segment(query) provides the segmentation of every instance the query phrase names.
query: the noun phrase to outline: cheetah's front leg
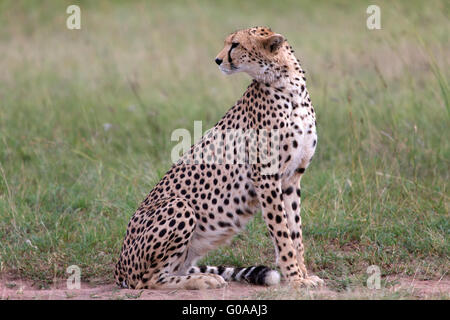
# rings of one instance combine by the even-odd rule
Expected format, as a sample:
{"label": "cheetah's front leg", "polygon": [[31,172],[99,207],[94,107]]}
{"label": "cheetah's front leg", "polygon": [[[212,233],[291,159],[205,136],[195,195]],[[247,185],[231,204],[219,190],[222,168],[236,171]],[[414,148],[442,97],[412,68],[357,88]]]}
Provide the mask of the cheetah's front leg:
{"label": "cheetah's front leg", "polygon": [[285,279],[292,283],[302,285],[304,280],[303,273],[299,267],[293,242],[289,234],[288,222],[284,204],[282,197],[281,181],[274,176],[264,176],[260,184],[255,185],[257,194],[261,204],[263,217],[267,225],[278,255],[278,264]]}
{"label": "cheetah's front leg", "polygon": [[283,192],[283,201],[285,205],[290,238],[292,239],[293,245],[296,251],[296,255],[300,270],[306,286],[319,286],[324,284],[323,280],[316,276],[308,276],[307,270],[304,261],[304,248],[302,238],[302,232],[300,208],[301,200],[301,194],[300,181],[303,170],[298,170],[291,178],[284,180],[282,184]]}

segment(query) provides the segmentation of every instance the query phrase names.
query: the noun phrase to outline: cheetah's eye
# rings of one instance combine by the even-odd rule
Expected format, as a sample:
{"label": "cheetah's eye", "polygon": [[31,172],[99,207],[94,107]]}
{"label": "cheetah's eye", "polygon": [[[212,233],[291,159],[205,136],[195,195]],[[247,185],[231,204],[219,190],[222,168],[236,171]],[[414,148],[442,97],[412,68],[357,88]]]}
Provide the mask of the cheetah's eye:
{"label": "cheetah's eye", "polygon": [[231,46],[231,50],[232,49],[236,48],[239,44],[238,42],[233,42]]}

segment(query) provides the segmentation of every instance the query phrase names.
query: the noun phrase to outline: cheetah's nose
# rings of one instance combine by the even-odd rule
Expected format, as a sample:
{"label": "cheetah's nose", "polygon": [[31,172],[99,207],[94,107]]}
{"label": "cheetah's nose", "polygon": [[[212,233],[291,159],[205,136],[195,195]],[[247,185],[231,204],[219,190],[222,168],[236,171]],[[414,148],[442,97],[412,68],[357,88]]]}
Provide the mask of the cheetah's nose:
{"label": "cheetah's nose", "polygon": [[220,64],[224,61],[222,59],[216,58],[215,61],[220,67]]}

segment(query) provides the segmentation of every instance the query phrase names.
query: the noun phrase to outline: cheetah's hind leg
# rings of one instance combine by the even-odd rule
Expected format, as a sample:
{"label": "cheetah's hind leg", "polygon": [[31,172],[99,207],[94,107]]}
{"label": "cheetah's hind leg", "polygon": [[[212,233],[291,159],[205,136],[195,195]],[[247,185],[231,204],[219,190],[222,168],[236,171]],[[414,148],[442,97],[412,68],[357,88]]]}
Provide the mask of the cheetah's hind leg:
{"label": "cheetah's hind leg", "polygon": [[[166,210],[171,213],[166,222],[159,229],[165,228],[167,230],[158,240],[151,243],[149,261],[145,261],[149,267],[143,273],[135,288],[138,289],[191,289],[189,290],[201,289],[220,288],[226,285],[225,280],[220,276],[213,274],[200,274],[178,275],[188,255],[189,248],[191,239],[196,226],[196,220],[194,210],[189,206],[187,202],[181,199],[175,199],[166,205],[174,210]],[[154,236],[155,234],[154,228],[149,228],[148,233]]]}

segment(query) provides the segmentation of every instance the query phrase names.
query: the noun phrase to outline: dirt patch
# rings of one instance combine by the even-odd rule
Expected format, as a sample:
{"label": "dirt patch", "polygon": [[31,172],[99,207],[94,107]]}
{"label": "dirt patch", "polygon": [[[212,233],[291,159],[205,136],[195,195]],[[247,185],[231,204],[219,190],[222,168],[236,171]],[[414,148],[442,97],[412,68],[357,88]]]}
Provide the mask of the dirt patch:
{"label": "dirt patch", "polygon": [[258,291],[267,289],[266,287],[254,286],[238,283],[229,283],[226,288],[206,290],[138,290],[120,289],[114,284],[95,285],[88,283],[81,283],[81,288],[69,290],[65,281],[60,280],[46,288],[39,288],[40,285],[27,281],[16,279],[7,278],[0,280],[0,299],[11,299],[28,300],[32,299],[43,300],[66,300],[70,299],[81,300],[90,300],[97,299],[101,300],[118,299],[164,300],[217,300],[248,299]]}
{"label": "dirt patch", "polygon": [[43,300],[92,300],[129,299],[152,300],[232,300],[255,299],[382,299],[448,299],[450,292],[450,277],[437,280],[416,280],[412,278],[398,278],[390,277],[389,281],[394,285],[378,290],[371,290],[362,287],[348,292],[337,292],[325,287],[314,289],[301,289],[293,290],[285,284],[270,288],[258,286],[254,286],[238,283],[229,283],[226,288],[209,290],[136,290],[120,289],[113,284],[103,284],[97,285],[89,283],[82,283],[80,289],[69,290],[65,281],[60,280],[46,288],[39,288],[39,284],[24,280],[4,276],[0,281],[0,299],[28,300],[32,299]]}
{"label": "dirt patch", "polygon": [[423,299],[427,299],[442,298],[449,299],[450,291],[450,278],[446,277],[438,280],[417,280],[413,278],[400,278],[394,279],[394,283],[398,283],[393,285],[393,290],[406,290],[410,292],[412,296]]}

